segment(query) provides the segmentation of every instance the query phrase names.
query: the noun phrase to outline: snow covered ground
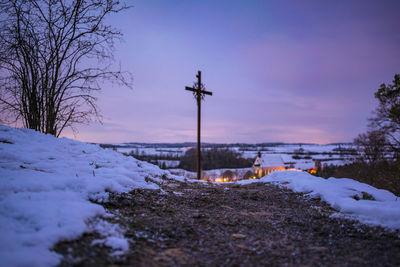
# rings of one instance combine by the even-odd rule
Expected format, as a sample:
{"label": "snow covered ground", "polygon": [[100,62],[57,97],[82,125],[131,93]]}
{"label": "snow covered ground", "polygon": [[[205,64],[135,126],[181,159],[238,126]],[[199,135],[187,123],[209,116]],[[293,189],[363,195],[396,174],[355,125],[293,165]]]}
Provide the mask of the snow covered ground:
{"label": "snow covered ground", "polygon": [[377,189],[369,185],[346,178],[332,178],[326,179],[310,175],[306,172],[290,171],[276,171],[258,180],[246,180],[238,181],[239,184],[246,184],[256,182],[274,183],[292,190],[296,192],[302,192],[311,197],[318,197],[329,204],[335,209],[341,212],[334,216],[344,215],[370,225],[378,225],[392,229],[400,229],[400,198],[396,196],[387,190]]}
{"label": "snow covered ground", "polygon": [[[352,144],[330,144],[326,145],[310,144],[280,144],[260,146],[255,147],[250,145],[248,147],[244,146],[238,147],[226,144],[226,148],[223,144],[220,147],[234,150],[242,155],[243,158],[255,159],[258,153],[267,154],[272,154],[281,156],[284,162],[286,167],[293,167],[299,169],[309,169],[315,167],[315,160],[319,160],[323,166],[325,164],[341,165],[348,164],[354,156],[349,153],[352,148]],[[156,144],[155,142],[154,147],[149,147],[153,144],[146,144],[146,146],[138,144],[119,144],[116,148],[118,152],[125,153],[133,153],[138,155],[157,156],[165,157],[167,156],[181,158],[190,147],[171,147],[167,144]],[[166,167],[176,168],[179,164],[178,160],[166,161]],[[303,154],[297,155],[300,157],[295,157],[296,151],[302,151]],[[163,161],[159,160],[158,166],[162,166]],[[211,149],[210,147],[206,147],[203,149]]]}
{"label": "snow covered ground", "polygon": [[109,192],[126,192],[136,188],[158,189],[157,185],[146,181],[146,176],[155,179],[163,175],[170,175],[155,166],[123,155],[115,151],[103,149],[97,145],[83,143],[64,138],[57,138],[26,129],[17,129],[0,125],[0,266],[47,266],[56,265],[59,261],[61,256],[49,250],[59,241],[76,239],[85,232],[96,231],[104,238],[94,241],[92,245],[105,245],[114,249],[114,255],[123,254],[129,247],[128,240],[124,239],[123,230],[117,225],[113,225],[102,219],[109,216],[101,205],[92,202],[98,202],[107,201]]}
{"label": "snow covered ground", "polygon": [[[121,154],[110,149],[103,149],[97,145],[83,143],[64,138],[57,138],[26,129],[17,129],[0,125],[0,266],[49,266],[58,264],[61,256],[50,250],[59,241],[76,239],[85,232],[97,231],[102,238],[93,241],[92,246],[104,245],[112,248],[115,256],[121,255],[129,249],[129,241],[124,236],[124,230],[118,225],[110,223],[104,219],[112,215],[107,213],[101,205],[95,203],[107,201],[109,192],[127,192],[135,188],[158,189],[157,185],[147,181],[147,177],[156,180],[163,175],[183,181],[184,177],[177,177],[152,165]],[[253,182],[274,182],[298,192],[305,192],[313,197],[319,197],[343,214],[356,218],[362,222],[400,230],[400,199],[388,191],[377,189],[350,179],[321,178],[312,176],[307,173],[285,171],[287,172],[275,172],[259,180],[249,180],[237,182],[242,184]],[[368,200],[372,196],[375,200]]]}

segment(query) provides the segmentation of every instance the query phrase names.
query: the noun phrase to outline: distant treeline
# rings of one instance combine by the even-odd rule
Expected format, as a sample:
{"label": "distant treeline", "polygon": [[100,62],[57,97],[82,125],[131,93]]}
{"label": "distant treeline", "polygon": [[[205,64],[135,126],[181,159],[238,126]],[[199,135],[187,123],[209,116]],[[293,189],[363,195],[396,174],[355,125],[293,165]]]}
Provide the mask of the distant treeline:
{"label": "distant treeline", "polygon": [[131,156],[139,160],[145,161],[157,164],[158,160],[179,160],[182,158],[175,152],[171,151],[170,153],[155,154],[146,154],[142,151],[140,154],[138,150],[133,150],[129,153],[125,155]]}
{"label": "distant treeline", "polygon": [[[349,158],[357,156],[358,154],[357,150],[352,147],[343,147],[339,145],[338,147],[334,148],[332,152],[316,152],[306,151],[302,148],[296,149],[291,153],[287,151],[287,154],[293,154],[292,158],[296,160],[303,159],[312,159],[313,154],[314,155],[326,155],[330,157],[335,156],[339,156],[339,158],[332,159],[335,160],[342,160],[349,159]],[[328,159],[323,160],[326,161],[330,159]]]}
{"label": "distant treeline", "polygon": [[[201,159],[202,170],[220,169],[229,168],[247,168],[252,166],[254,159],[246,159],[241,157],[241,154],[233,150],[225,148],[220,149],[218,148],[214,148],[210,149],[206,149],[201,151],[202,158]],[[190,149],[181,157],[180,161],[179,168],[184,169],[190,171],[196,171],[196,159],[197,155],[196,153],[196,149]]]}

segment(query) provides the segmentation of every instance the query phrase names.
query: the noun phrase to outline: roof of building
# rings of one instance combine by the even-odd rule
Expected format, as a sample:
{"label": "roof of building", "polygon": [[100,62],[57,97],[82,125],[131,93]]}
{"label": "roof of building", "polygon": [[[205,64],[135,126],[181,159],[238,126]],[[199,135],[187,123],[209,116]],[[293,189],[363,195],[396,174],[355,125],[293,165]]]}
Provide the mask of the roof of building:
{"label": "roof of building", "polygon": [[255,166],[260,165],[260,167],[271,167],[284,166],[284,163],[280,155],[270,154],[263,154],[260,159],[258,156],[254,164]]}

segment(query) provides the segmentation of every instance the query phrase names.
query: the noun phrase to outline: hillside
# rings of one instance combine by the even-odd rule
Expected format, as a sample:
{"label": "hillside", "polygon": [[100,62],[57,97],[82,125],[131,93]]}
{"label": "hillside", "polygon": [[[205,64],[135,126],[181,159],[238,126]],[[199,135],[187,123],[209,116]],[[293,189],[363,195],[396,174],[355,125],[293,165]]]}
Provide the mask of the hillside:
{"label": "hillside", "polygon": [[275,172],[258,180],[248,180],[235,183],[209,183],[189,180],[182,176],[174,176],[156,166],[99,146],[46,135],[30,130],[0,126],[0,241],[0,266],[72,266],[106,266],[116,264],[142,266],[264,265],[266,261],[273,265],[312,265],[324,263],[331,265],[374,265],[382,263],[397,267],[400,263],[400,202],[396,196],[385,190],[379,190],[351,179],[319,178],[303,172]]}
{"label": "hillside", "polygon": [[[96,231],[102,235],[98,242],[103,242],[114,248],[116,254],[122,253],[130,247],[123,235],[123,230],[116,225],[111,224],[101,218],[111,217],[99,203],[107,201],[110,193],[117,193],[128,192],[134,188],[153,189],[159,188],[156,184],[146,181],[146,176],[154,179],[168,174],[157,167],[147,163],[138,161],[131,157],[126,157],[119,153],[111,150],[106,150],[96,145],[83,143],[64,138],[57,138],[26,129],[16,129],[0,125],[0,239],[8,242],[0,244],[0,265],[5,266],[25,265],[34,266],[56,265],[62,257],[50,250],[56,243],[62,240],[71,240],[79,237],[85,232]],[[89,225],[94,220],[98,221],[94,224]]]}

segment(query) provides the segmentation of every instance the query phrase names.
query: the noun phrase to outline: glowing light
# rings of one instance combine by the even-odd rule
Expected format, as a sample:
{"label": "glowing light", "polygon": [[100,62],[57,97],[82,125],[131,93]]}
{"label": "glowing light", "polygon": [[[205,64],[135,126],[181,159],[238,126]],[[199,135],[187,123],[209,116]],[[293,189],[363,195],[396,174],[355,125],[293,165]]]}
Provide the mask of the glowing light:
{"label": "glowing light", "polygon": [[219,178],[215,178],[214,181],[215,182],[219,182],[217,183],[224,182],[228,182],[232,181],[228,178],[224,178],[220,177]]}

